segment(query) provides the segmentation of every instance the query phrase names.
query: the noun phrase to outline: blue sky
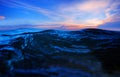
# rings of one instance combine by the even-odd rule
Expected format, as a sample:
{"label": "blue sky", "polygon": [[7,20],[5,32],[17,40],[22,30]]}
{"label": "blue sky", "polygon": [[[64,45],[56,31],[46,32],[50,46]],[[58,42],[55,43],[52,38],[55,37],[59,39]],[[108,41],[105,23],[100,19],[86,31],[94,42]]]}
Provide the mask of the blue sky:
{"label": "blue sky", "polygon": [[[64,29],[75,29],[88,28],[90,27],[107,29],[120,30],[120,1],[118,0],[0,0],[0,29],[1,31],[4,26],[5,28],[3,29],[10,29],[10,27],[13,27],[14,29],[19,28],[26,28],[25,26],[26,24],[28,29],[28,27],[43,28],[55,28],[57,27],[62,29],[61,26],[64,25]],[[60,25],[55,25],[56,24],[62,24]],[[28,26],[29,25],[31,26]],[[53,27],[54,26],[56,27]]]}

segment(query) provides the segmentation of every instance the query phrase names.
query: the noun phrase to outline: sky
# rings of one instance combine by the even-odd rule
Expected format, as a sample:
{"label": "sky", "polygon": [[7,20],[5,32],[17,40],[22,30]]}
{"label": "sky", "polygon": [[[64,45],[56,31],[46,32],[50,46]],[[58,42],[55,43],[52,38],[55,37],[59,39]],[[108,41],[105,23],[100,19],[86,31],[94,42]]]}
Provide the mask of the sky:
{"label": "sky", "polygon": [[51,28],[58,29],[62,29],[75,30],[83,28],[98,28],[114,30],[119,30],[120,32],[120,0],[0,0],[0,30],[5,30],[23,28],[43,28],[47,29]]}

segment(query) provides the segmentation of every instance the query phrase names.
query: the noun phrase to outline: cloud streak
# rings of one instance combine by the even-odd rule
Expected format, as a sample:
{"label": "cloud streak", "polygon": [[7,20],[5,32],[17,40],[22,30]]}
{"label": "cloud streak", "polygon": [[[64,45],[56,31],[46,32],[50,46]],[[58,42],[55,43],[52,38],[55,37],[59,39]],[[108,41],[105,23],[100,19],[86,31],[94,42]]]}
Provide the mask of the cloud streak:
{"label": "cloud streak", "polygon": [[8,0],[4,1],[0,1],[4,6],[12,7],[13,8],[24,8],[25,9],[34,11],[44,15],[45,16],[46,16],[51,19],[56,20],[57,20],[61,19],[62,15],[60,14],[55,13],[47,9],[42,8],[31,4],[27,4],[27,3],[16,0]]}

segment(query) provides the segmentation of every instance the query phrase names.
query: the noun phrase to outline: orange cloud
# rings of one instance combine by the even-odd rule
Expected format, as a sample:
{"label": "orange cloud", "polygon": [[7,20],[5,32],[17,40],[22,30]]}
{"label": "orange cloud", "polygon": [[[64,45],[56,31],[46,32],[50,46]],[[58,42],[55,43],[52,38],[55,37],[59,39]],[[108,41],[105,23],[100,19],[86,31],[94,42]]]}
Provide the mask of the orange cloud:
{"label": "orange cloud", "polygon": [[85,28],[97,28],[94,26],[88,26],[83,24],[79,25],[81,24],[77,25],[66,25],[62,28],[65,30],[77,30]]}

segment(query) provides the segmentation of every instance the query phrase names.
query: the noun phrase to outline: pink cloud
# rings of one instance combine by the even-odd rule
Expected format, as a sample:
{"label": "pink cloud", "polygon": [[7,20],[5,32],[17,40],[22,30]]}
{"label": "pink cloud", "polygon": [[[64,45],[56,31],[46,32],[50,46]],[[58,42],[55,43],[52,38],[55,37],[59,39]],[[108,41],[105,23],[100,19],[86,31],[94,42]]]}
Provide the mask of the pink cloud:
{"label": "pink cloud", "polygon": [[79,4],[76,5],[76,8],[81,11],[89,12],[93,12],[94,10],[94,13],[99,12],[102,10],[103,10],[109,6],[111,2],[111,0],[90,0],[88,1],[84,1],[83,3]]}
{"label": "pink cloud", "polygon": [[0,16],[0,20],[6,19],[5,18],[5,16]]}

